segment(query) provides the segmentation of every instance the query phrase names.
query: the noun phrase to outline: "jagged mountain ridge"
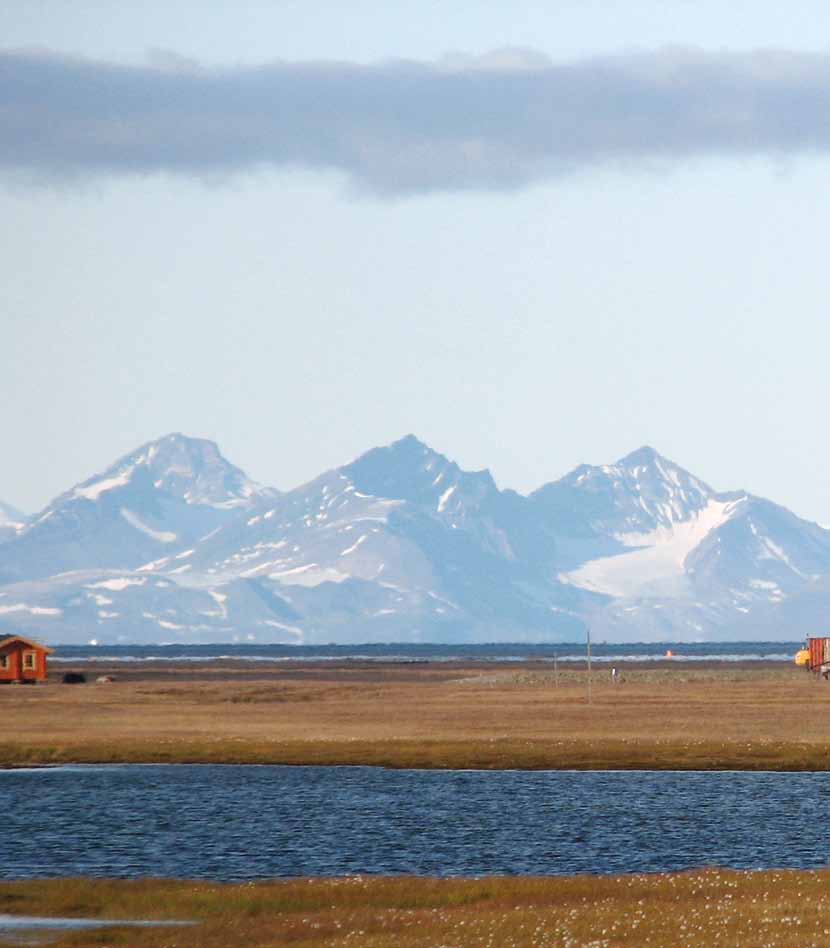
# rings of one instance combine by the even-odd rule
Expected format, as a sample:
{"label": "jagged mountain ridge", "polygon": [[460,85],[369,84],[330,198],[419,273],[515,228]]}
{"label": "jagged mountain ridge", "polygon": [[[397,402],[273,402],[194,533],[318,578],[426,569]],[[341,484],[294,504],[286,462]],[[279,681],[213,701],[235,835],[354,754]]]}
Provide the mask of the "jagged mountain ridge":
{"label": "jagged mountain ridge", "polygon": [[645,446],[620,459],[616,464],[598,466],[580,465],[560,480],[545,485],[530,495],[531,500],[557,516],[561,532],[571,528],[582,534],[586,529],[595,535],[643,533],[686,520],[704,508],[715,492],[709,486],[659,454],[651,447]]}
{"label": "jagged mountain ridge", "polygon": [[[315,609],[312,601],[324,597],[345,625],[362,627],[362,635],[387,641],[390,628],[401,628],[407,636],[434,634],[456,636],[465,625],[484,624],[496,634],[500,629],[555,631],[554,615],[562,626],[566,615],[559,601],[581,597],[569,590],[546,589],[543,573],[531,562],[522,560],[527,523],[513,513],[517,495],[499,491],[488,472],[465,472],[410,436],[326,474],[272,502],[261,502],[249,517],[229,523],[204,542],[184,563],[170,560],[151,564],[153,570],[174,570],[178,581],[189,585],[245,578],[267,584],[279,595],[302,600],[304,609]],[[374,601],[372,609],[359,609],[361,595]]]}
{"label": "jagged mountain ridge", "polygon": [[609,465],[583,465],[529,495],[499,489],[488,471],[468,472],[410,435],[285,493],[257,485],[222,457],[214,443],[174,434],[143,446],[58,498],[0,548],[0,628],[14,628],[53,641],[428,641],[574,641],[590,626],[596,636],[613,640],[755,637],[761,626],[775,639],[802,633],[777,629],[767,616],[784,615],[780,604],[804,600],[815,613],[815,590],[830,573],[830,533],[763,499],[741,492],[721,493],[646,446]]}

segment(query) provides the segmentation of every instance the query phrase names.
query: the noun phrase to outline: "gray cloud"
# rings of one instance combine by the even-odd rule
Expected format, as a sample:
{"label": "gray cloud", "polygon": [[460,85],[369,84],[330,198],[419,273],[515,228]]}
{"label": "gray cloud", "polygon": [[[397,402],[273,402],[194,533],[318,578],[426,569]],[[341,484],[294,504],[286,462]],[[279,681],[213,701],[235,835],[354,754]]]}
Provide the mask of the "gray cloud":
{"label": "gray cloud", "polygon": [[674,49],[557,65],[530,50],[505,50],[477,58],[450,56],[437,64],[394,62],[365,66],[342,63],[283,63],[231,69],[201,68],[165,52],[146,67],[128,67],[26,51],[0,51],[0,168],[11,174],[39,177],[165,173],[200,175],[235,173],[263,167],[298,167],[340,170],[357,186],[386,195],[442,190],[515,188],[593,166],[683,159],[703,155],[787,155],[830,150],[830,56],[770,51],[742,54]]}

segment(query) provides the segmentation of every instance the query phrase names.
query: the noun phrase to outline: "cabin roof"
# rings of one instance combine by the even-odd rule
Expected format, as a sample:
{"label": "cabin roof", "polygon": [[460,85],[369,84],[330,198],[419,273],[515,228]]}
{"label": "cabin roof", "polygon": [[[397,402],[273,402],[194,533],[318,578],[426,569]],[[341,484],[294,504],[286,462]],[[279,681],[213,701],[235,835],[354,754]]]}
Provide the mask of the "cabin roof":
{"label": "cabin roof", "polygon": [[51,648],[28,638],[16,635],[0,639],[0,650],[17,642],[20,642],[29,647],[40,650],[50,655],[55,650]]}

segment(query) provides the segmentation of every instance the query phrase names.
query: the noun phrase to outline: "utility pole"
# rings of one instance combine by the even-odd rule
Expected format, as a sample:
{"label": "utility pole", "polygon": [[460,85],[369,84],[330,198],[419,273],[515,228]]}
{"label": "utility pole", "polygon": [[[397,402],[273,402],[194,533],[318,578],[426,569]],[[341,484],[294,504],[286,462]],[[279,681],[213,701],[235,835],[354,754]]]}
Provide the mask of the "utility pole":
{"label": "utility pole", "polygon": [[591,643],[590,630],[589,626],[586,630],[587,669],[587,703],[590,705],[592,701],[592,694],[591,689],[592,667],[591,662],[592,658],[591,651]]}

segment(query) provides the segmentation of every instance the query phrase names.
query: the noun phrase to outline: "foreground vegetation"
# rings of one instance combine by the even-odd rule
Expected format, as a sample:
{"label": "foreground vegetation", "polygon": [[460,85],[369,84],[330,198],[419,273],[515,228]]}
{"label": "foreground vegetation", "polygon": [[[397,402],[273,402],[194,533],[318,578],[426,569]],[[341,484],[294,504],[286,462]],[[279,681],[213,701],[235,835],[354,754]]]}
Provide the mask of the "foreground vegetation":
{"label": "foreground vegetation", "polygon": [[35,746],[13,742],[0,742],[0,767],[46,766],[73,763],[208,763],[377,766],[414,769],[635,770],[830,771],[830,746],[759,741],[747,744],[719,741],[602,741],[578,740],[515,742],[511,739],[440,741],[427,739],[388,741],[330,740],[252,742],[239,739],[198,742],[179,740],[164,745],[151,742],[66,742],[56,745]]}
{"label": "foreground vegetation", "polygon": [[51,944],[63,946],[120,945],[174,948],[227,948],[231,945],[260,946],[364,946],[368,948],[415,948],[419,946],[639,946],[698,945],[785,946],[828,944],[830,927],[826,909],[830,870],[814,872],[775,871],[748,873],[710,869],[688,873],[607,877],[499,877],[464,879],[353,877],[229,885],[165,880],[124,881],[73,879],[0,883],[0,912],[131,919],[191,919],[199,922],[191,928],[112,929],[68,934]]}
{"label": "foreground vegetation", "polygon": [[0,688],[0,707],[6,738],[0,738],[0,766],[86,762],[165,762],[327,764],[359,764],[422,768],[830,770],[830,684],[789,666],[692,668],[670,663],[658,668],[626,669],[622,683],[611,684],[607,670],[596,672],[589,704],[584,670],[570,669],[554,676],[549,667],[531,664],[496,667],[361,665],[357,663],[327,668],[293,666],[182,666],[114,668],[119,680],[111,684],[62,685],[54,680],[45,686]]}

